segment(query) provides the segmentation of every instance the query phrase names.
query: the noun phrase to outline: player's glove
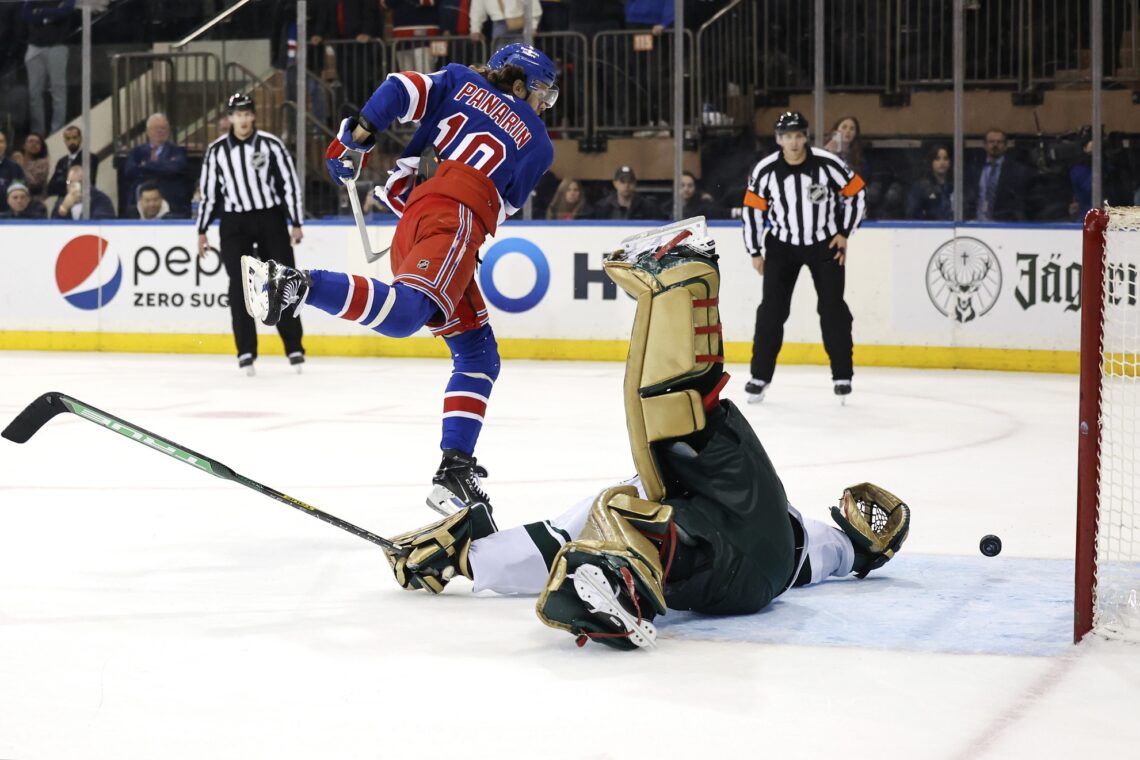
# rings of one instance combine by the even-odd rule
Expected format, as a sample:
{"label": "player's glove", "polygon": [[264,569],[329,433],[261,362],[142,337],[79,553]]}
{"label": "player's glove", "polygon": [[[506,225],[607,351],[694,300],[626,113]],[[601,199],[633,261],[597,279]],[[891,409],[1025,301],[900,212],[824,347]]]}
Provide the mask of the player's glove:
{"label": "player's glove", "polygon": [[326,151],[325,157],[330,177],[340,186],[345,180],[358,178],[362,169],[367,165],[370,151],[375,147],[375,137],[371,135],[365,143],[358,143],[353,140],[352,133],[359,123],[356,118],[345,118],[341,123],[337,137],[332,140]]}

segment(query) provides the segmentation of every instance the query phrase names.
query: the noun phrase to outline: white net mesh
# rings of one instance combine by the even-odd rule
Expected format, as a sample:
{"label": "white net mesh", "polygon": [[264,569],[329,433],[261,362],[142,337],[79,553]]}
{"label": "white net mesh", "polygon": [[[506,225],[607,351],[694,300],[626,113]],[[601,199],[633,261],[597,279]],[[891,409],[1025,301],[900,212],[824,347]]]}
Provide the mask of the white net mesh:
{"label": "white net mesh", "polygon": [[1102,306],[1103,348],[1101,384],[1099,498],[1094,596],[1093,631],[1102,635],[1140,641],[1140,502],[1140,463],[1140,276],[1140,208],[1110,208],[1103,257],[1104,272]]}

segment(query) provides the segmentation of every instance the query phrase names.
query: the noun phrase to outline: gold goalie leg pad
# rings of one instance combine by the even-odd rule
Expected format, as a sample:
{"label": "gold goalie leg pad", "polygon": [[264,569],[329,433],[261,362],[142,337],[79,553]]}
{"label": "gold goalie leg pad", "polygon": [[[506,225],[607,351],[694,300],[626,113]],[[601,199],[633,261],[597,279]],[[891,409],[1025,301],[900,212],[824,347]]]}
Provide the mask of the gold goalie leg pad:
{"label": "gold goalie leg pad", "polygon": [[608,276],[637,301],[624,382],[624,391],[628,431],[634,462],[648,498],[656,500],[665,497],[665,482],[651,446],[655,442],[685,437],[705,428],[705,400],[714,399],[722,384],[723,347],[719,314],[719,273],[715,248],[701,217],[679,225],[671,225],[626,241],[624,250],[611,255],[602,264]]}
{"label": "gold goalie leg pad", "polygon": [[407,590],[422,589],[434,594],[441,593],[449,581],[458,574],[473,579],[468,559],[469,552],[472,541],[494,533],[497,529],[485,504],[467,508],[426,526],[394,537],[392,541],[398,547],[397,551],[384,550],[398,583]]}
{"label": "gold goalie leg pad", "polygon": [[832,518],[851,540],[855,551],[855,560],[851,571],[859,578],[865,578],[869,572],[886,564],[901,548],[909,534],[910,520],[910,508],[896,496],[887,490],[870,483],[860,483],[845,489],[838,506],[831,508]]}
{"label": "gold goalie leg pad", "polygon": [[562,548],[554,560],[550,576],[536,607],[539,618],[547,625],[573,633],[580,647],[591,639],[618,649],[635,649],[655,646],[656,630],[651,621],[666,610],[663,585],[665,576],[660,559],[661,550],[646,534],[657,537],[666,545],[670,533],[672,507],[636,498],[636,489],[626,486],[603,491],[593,506],[580,537]]}

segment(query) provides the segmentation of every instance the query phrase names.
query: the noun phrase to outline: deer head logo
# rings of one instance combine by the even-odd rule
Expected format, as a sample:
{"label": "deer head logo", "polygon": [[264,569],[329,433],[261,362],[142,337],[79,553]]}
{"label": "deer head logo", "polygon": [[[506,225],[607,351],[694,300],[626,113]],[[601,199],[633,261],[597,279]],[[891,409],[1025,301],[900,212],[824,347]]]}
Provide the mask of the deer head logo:
{"label": "deer head logo", "polygon": [[984,315],[995,305],[1001,291],[1002,279],[1000,264],[992,249],[979,239],[967,237],[957,237],[941,245],[933,254],[927,266],[926,278],[927,292],[934,306],[943,314],[960,323],[966,323]]}

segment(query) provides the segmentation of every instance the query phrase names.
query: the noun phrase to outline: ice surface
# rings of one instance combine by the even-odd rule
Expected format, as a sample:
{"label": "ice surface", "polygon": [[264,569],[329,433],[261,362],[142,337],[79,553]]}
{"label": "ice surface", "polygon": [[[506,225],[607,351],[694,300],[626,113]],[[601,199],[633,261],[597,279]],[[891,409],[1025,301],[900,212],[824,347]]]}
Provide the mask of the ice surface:
{"label": "ice surface", "polygon": [[[570,637],[539,624],[530,598],[473,597],[462,579],[437,598],[398,589],[379,548],[233,483],[223,482],[70,415],[57,417],[24,446],[0,440],[0,758],[663,758],[696,756],[882,758],[1133,757],[1140,742],[1140,647],[1100,641],[1070,646],[1078,382],[1074,376],[859,368],[847,407],[838,406],[823,367],[781,367],[763,405],[743,404],[744,367],[731,367],[730,395],[751,419],[800,511],[820,519],[847,484],[870,479],[900,494],[914,509],[911,537],[899,558],[863,582],[843,581],[790,593],[762,614],[743,618],[663,617],[658,650],[623,654],[593,645],[578,650]],[[434,519],[422,502],[438,459],[439,410],[449,365],[440,361],[312,358],[298,377],[279,356],[263,356],[254,379],[239,374],[231,357],[46,353],[0,353],[0,414],[5,422],[43,391],[61,390],[215,458],[239,472],[383,535],[396,533]],[[620,403],[620,364],[506,361],[479,448],[500,526],[551,516],[594,489],[632,473]],[[1004,553],[992,560],[977,553],[978,539],[989,532],[1003,537]]]}

